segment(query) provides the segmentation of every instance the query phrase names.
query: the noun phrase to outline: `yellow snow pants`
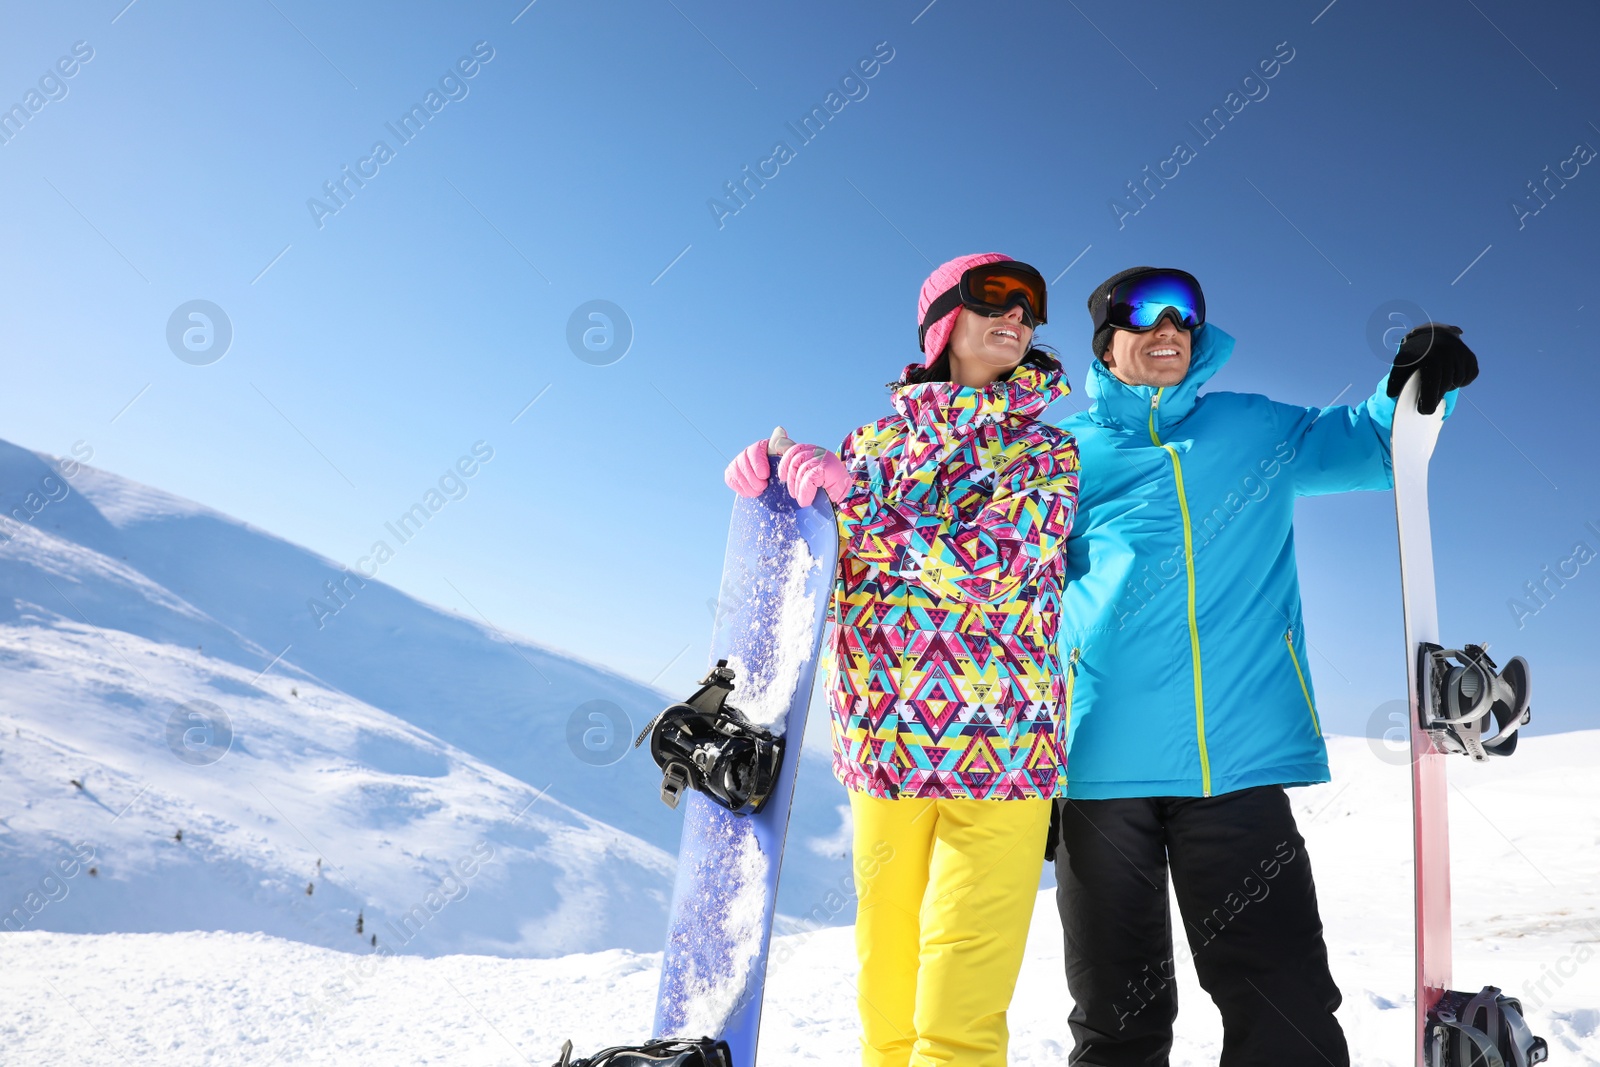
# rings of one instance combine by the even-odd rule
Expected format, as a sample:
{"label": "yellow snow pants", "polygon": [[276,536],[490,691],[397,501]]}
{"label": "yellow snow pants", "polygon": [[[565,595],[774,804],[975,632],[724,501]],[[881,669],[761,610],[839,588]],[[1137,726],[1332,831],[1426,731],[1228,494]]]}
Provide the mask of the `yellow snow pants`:
{"label": "yellow snow pants", "polygon": [[855,936],[859,961],[858,1005],[862,1021],[863,1067],[1005,1067],[1007,1060],[1007,1011],[1016,985],[1040,877],[1051,802],[1047,800],[879,799],[851,790],[855,879],[859,901]]}

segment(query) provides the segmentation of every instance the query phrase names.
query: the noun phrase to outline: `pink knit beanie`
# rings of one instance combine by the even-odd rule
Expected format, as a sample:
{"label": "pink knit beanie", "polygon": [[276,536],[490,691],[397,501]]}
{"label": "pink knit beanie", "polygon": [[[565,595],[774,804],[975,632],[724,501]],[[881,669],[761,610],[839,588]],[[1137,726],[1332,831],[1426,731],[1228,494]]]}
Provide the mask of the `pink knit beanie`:
{"label": "pink knit beanie", "polygon": [[[963,273],[972,267],[997,262],[1012,261],[1013,257],[997,253],[982,253],[962,256],[950,260],[935,269],[922,284],[918,305],[918,331],[928,309],[938,297],[957,287]],[[924,366],[931,365],[944,350],[961,310],[959,305],[930,326],[923,338],[925,353]]]}

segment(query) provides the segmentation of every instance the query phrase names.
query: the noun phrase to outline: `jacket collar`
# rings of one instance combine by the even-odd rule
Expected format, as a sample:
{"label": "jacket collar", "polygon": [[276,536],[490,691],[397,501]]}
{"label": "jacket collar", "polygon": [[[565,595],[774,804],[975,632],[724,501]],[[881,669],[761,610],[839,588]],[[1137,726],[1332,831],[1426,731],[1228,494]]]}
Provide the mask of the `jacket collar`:
{"label": "jacket collar", "polygon": [[[1234,339],[1210,322],[1196,329],[1192,342],[1190,367],[1184,379],[1176,385],[1162,388],[1154,425],[1158,434],[1182,421],[1195,407],[1200,387],[1228,362],[1235,344]],[[1127,385],[1115,378],[1097,358],[1092,363],[1084,386],[1091,401],[1087,417],[1101,425],[1146,435],[1151,425],[1152,402],[1158,391],[1156,387]]]}
{"label": "jacket collar", "polygon": [[[963,387],[951,382],[931,382],[897,386],[892,393],[892,405],[915,429],[936,432],[995,422],[1010,418],[1036,418],[1053,402],[1071,393],[1062,371],[1022,365],[1006,379],[980,389]],[[913,365],[907,368],[907,374],[918,367]]]}

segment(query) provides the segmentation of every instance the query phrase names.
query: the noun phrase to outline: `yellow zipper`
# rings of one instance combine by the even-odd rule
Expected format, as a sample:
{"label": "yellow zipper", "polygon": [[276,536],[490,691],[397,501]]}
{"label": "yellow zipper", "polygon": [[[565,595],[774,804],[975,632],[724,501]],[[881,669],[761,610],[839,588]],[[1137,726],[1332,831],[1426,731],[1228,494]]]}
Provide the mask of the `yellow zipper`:
{"label": "yellow zipper", "polygon": [[1074,647],[1070,653],[1068,663],[1068,680],[1065,701],[1065,713],[1062,720],[1062,740],[1064,746],[1070,729],[1074,689],[1078,663],[1080,656],[1080,647]]}
{"label": "yellow zipper", "polygon": [[1292,641],[1292,628],[1284,633],[1284,638],[1303,694],[1310,712],[1314,730],[1319,738],[1321,737],[1319,722],[1304,674],[1298,661],[1298,657]]}
{"label": "yellow zipper", "polygon": [[1167,452],[1172,462],[1178,499],[1183,525],[1188,601],[1188,624],[1190,633],[1197,739],[1201,769],[1203,796],[1211,796],[1211,777],[1205,733],[1201,654],[1196,614],[1195,570],[1190,513],[1187,504],[1179,454],[1175,448],[1161,441],[1156,431],[1156,415],[1164,387],[1160,387],[1152,397],[1149,418],[1149,434],[1153,443]]}
{"label": "yellow zipper", "polygon": [[[1065,700],[1065,708],[1059,732],[1060,745],[1059,749],[1061,757],[1066,759],[1074,696],[1073,698],[1078,661],[1080,657],[1080,648],[1075,646],[1070,653],[1067,667],[1068,677]],[[1062,778],[1066,779],[1070,774],[1070,768],[1063,768]]]}

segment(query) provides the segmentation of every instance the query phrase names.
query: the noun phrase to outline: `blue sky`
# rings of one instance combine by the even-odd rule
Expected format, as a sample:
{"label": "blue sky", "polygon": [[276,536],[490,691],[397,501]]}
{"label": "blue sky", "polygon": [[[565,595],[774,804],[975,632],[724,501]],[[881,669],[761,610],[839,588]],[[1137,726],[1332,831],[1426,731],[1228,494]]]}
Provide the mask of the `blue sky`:
{"label": "blue sky", "polygon": [[[764,5],[682,0],[347,4],[246,0],[232,4],[64,0],[8,13],[0,44],[0,106],[23,105],[0,147],[0,331],[11,387],[0,392],[0,437],[60,455],[88,447],[95,464],[197,500],[353,565],[479,441],[494,454],[379,574],[405,590],[676,691],[702,673],[729,503],[719,473],[734,451],[782,421],[796,438],[830,444],[887,409],[883,384],[914,357],[915,295],[930,266],[959,253],[995,249],[1036,264],[1054,282],[1049,341],[1080,384],[1089,355],[1084,295],[1113,270],[1145,261],[1187,268],[1204,281],[1212,318],[1240,341],[1217,386],[1310,405],[1361,397],[1386,370],[1367,338],[1394,300],[1463,326],[1484,370],[1441,439],[1433,498],[1444,633],[1533,660],[1539,728],[1596,725],[1589,661],[1600,626],[1600,563],[1577,562],[1579,542],[1600,553],[1600,480],[1593,463],[1600,172],[1594,9],[1555,4],[1535,19],[1503,0],[1384,6],[1365,0],[1200,5],[972,2]],[[1404,686],[1391,497],[1368,494],[1303,502],[1298,531],[1314,677],[1328,728],[1358,734]],[[227,354],[202,366],[177,357],[166,336],[175,309],[197,298],[221,307],[233,331]],[[631,345],[580,359],[567,340],[575,311],[609,300],[631,323]],[[724,191],[746,167],[769,176],[737,205]],[[1126,195],[1146,169],[1169,177],[1141,204]],[[790,128],[816,107],[831,117],[807,142]],[[390,128],[419,103],[428,120],[405,140]],[[1568,575],[1536,601],[1525,590],[1547,568]]]}

